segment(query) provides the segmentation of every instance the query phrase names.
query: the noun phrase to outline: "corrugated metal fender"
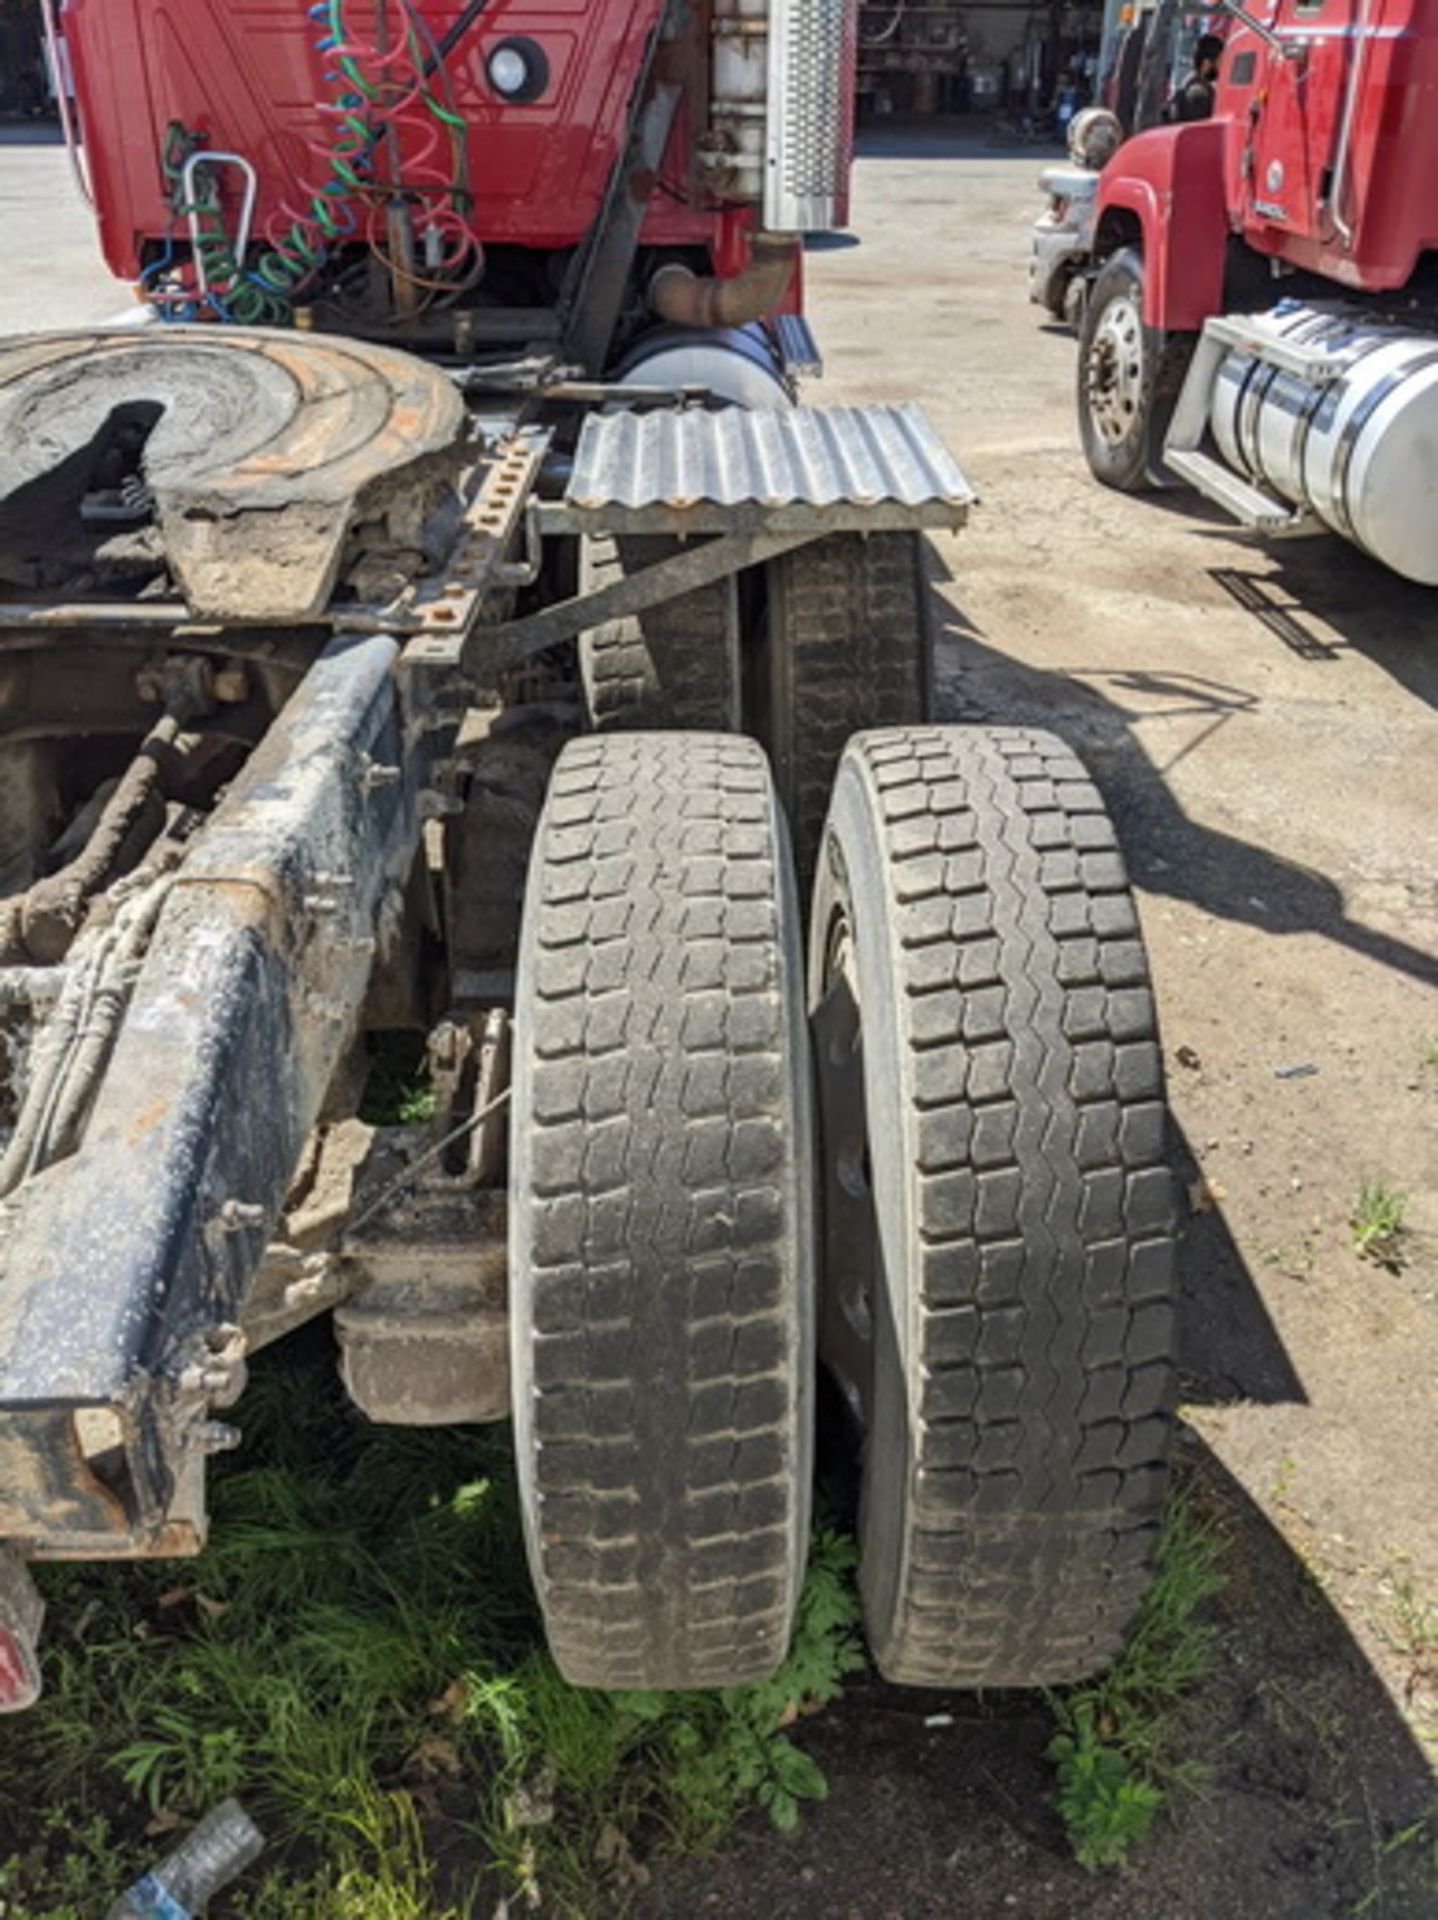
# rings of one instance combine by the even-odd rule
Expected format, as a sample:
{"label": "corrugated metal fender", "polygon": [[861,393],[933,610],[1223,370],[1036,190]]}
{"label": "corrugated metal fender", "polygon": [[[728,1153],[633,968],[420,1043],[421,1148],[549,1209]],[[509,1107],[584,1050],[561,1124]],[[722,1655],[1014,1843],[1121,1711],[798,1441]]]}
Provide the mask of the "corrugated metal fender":
{"label": "corrugated metal fender", "polygon": [[958,516],[974,500],[973,490],[920,406],[906,404],[831,408],[619,411],[589,415],[584,424],[565,498],[568,505],[589,510],[607,506],[683,508],[702,501],[732,508],[756,503],[770,508],[896,505],[917,510],[934,505],[953,509]]}

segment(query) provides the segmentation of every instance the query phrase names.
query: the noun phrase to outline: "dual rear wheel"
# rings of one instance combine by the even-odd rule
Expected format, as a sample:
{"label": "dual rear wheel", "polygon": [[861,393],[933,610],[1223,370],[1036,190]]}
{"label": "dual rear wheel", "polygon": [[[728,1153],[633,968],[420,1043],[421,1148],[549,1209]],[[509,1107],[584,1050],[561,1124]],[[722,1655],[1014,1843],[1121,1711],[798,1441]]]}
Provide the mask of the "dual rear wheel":
{"label": "dual rear wheel", "polygon": [[1070,751],[1051,735],[1026,729],[926,727],[862,735],[844,753],[831,806],[814,897],[809,963],[824,1171],[823,1351],[864,1436],[859,1522],[863,1614],[876,1663],[890,1680],[921,1685],[1024,1686],[1079,1679],[1115,1655],[1143,1591],[1164,1496],[1173,1388],[1172,1190],[1165,1164],[1160,1060],[1145,961],[1121,862],[1099,795]]}
{"label": "dual rear wheel", "polygon": [[784,1657],[803,1576],[817,1350],[849,1406],[861,1450],[860,1579],[867,1633],[880,1671],[897,1682],[954,1686],[1044,1685],[1093,1673],[1117,1652],[1147,1580],[1165,1493],[1173,1391],[1172,1200],[1152,996],[1126,878],[1101,798],[1062,742],[1029,729],[916,725],[863,732],[843,748],[826,820],[815,831],[807,956],[785,816],[762,748],[732,733],[612,733],[578,739],[560,756],[534,847],[519,969],[511,1172],[511,1312],[517,1449],[531,1563],[555,1659],[571,1681],[599,1687],[725,1686],[766,1677]]}
{"label": "dual rear wheel", "polygon": [[586,736],[561,754],[540,823],[531,868],[519,964],[511,1156],[512,1378],[518,1465],[530,1561],[554,1657],[571,1682],[611,1688],[719,1687],[766,1676],[783,1660],[804,1567],[811,1465],[814,1284],[810,1099],[797,909],[787,836],[761,748],[741,736],[672,733]]}
{"label": "dual rear wheel", "polygon": [[[930,703],[924,543],[916,532],[891,531],[865,535],[841,531],[798,548],[738,577],[729,577],[631,618],[612,621],[581,636],[579,659],[588,716],[595,729],[744,731],[760,740],[768,752],[779,799],[787,818],[802,889],[807,892],[839,757],[853,732],[924,717]],[[582,563],[585,579],[596,584],[656,562],[678,549],[677,540],[648,537],[586,543]]]}

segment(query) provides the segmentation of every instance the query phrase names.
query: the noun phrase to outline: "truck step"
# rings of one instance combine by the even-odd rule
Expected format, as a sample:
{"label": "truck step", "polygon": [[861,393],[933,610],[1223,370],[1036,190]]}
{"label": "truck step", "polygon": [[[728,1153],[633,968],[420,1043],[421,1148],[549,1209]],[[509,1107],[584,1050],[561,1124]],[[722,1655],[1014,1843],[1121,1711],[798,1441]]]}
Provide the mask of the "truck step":
{"label": "truck step", "polygon": [[1241,525],[1271,537],[1323,531],[1313,516],[1269,495],[1212,456],[1198,449],[1166,448],[1163,460],[1167,468],[1231,514]]}
{"label": "truck step", "polygon": [[1277,333],[1267,321],[1267,316],[1226,316],[1211,316],[1204,323],[1204,337],[1228,350],[1246,353],[1276,368],[1316,385],[1326,385],[1340,377],[1350,363],[1350,356],[1332,352],[1331,336],[1314,345]]}

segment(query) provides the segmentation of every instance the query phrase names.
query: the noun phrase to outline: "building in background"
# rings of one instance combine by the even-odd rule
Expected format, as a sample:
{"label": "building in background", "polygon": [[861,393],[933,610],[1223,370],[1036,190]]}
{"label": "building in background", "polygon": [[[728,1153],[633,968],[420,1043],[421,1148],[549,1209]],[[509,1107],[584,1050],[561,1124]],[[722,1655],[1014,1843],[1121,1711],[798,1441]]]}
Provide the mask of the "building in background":
{"label": "building in background", "polygon": [[9,116],[37,116],[51,111],[52,99],[44,53],[39,0],[0,0],[0,113]]}
{"label": "building in background", "polygon": [[1085,5],[1065,0],[1036,0],[1027,5],[1004,0],[861,0],[857,69],[860,112],[869,117],[1001,111],[1018,125],[1052,132],[1093,96],[1104,9],[1101,0]]}

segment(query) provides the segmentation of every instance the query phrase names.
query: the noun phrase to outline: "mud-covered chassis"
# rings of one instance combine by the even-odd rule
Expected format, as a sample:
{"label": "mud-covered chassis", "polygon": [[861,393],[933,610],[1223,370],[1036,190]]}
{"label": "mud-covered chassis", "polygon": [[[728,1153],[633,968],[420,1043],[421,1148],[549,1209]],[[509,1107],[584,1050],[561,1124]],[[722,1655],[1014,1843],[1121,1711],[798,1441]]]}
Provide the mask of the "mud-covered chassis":
{"label": "mud-covered chassis", "polygon": [[[531,1557],[553,1649],[570,1678],[598,1685],[726,1684],[768,1671],[782,1654],[803,1569],[814,1332],[813,1186],[828,1195],[822,1347],[868,1437],[861,1530],[870,1639],[894,1678],[998,1683],[1070,1677],[1111,1652],[1142,1586],[1162,1492],[1170,1394],[1169,1204],[1154,1018],[1126,885],[1100,801],[1073,758],[1046,735],[925,726],[920,529],[961,524],[970,494],[915,409],[724,411],[590,388],[475,396],[406,355],[319,338],[175,331],[12,343],[0,357],[0,434],[14,450],[0,504],[0,1543],[0,1696],[35,1697],[37,1610],[25,1560],[188,1553],[204,1541],[204,1459],[238,1437],[216,1418],[240,1395],[247,1351],[332,1309],[349,1393],[372,1418],[428,1423],[514,1416]],[[369,1033],[425,1033],[438,1114],[419,1131],[360,1122]],[[802,948],[787,815],[804,890],[818,871],[807,998],[816,1013],[822,1182],[816,1182]]]}

